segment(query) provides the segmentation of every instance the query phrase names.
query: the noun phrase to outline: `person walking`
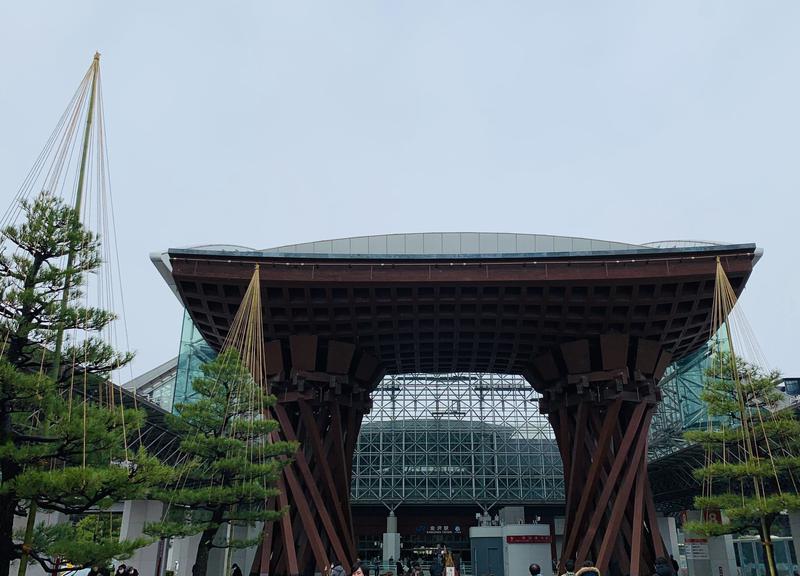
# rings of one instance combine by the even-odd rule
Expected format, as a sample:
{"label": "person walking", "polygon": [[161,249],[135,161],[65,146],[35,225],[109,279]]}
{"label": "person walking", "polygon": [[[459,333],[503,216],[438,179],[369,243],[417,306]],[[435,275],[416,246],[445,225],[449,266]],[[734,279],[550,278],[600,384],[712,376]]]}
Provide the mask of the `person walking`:
{"label": "person walking", "polygon": [[[343,567],[338,560],[334,559],[331,564],[330,576],[345,576],[345,572]],[[356,564],[361,564],[357,559]]]}
{"label": "person walking", "polygon": [[443,576],[444,570],[444,565],[441,550],[434,557],[429,570],[431,576]]}
{"label": "person walking", "polygon": [[[353,567],[351,572],[351,576],[369,576],[369,568],[366,564],[362,563],[356,563]],[[377,573],[376,576],[380,576]]]}
{"label": "person walking", "polygon": [[452,552],[445,547],[443,547],[443,558],[444,572],[445,576],[457,576],[456,565],[453,556]]}
{"label": "person walking", "polygon": [[453,553],[452,556],[453,563],[455,570],[455,574],[456,576],[460,576],[461,574],[461,559],[460,554],[456,553]]}
{"label": "person walking", "polygon": [[242,570],[241,569],[238,565],[237,563],[233,563],[232,568],[231,576],[243,576]]}
{"label": "person walking", "polygon": [[533,564],[530,564],[529,569],[530,576],[539,576],[541,573],[541,566],[535,563],[531,563]]}
{"label": "person walking", "polygon": [[676,572],[675,572],[671,563],[667,558],[663,557],[657,557],[655,560],[655,572],[653,576],[676,576]]}
{"label": "person walking", "polygon": [[575,576],[575,561],[572,559],[568,559],[564,561],[564,568],[565,570],[561,576]]}

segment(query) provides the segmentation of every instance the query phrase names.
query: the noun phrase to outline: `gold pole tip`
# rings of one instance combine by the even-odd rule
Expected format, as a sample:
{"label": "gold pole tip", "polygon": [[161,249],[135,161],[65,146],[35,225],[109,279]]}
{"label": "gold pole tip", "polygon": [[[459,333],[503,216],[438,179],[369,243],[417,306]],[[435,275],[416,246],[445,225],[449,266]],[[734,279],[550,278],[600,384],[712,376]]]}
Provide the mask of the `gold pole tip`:
{"label": "gold pole tip", "polygon": [[94,55],[94,59],[95,61],[99,61],[101,56],[101,53],[98,51],[96,51]]}

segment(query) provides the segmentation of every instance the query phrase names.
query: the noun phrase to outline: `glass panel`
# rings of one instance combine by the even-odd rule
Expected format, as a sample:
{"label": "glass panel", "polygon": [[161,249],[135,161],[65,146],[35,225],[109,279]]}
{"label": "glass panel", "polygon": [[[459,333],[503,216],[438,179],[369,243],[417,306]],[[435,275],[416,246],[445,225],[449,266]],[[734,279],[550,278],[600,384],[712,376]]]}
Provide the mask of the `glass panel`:
{"label": "glass panel", "polygon": [[756,553],[757,561],[757,570],[756,574],[762,575],[766,576],[766,571],[764,567],[765,558],[763,546],[759,543],[753,543],[754,548]]}
{"label": "glass panel", "polygon": [[183,322],[180,344],[176,379],[172,405],[174,411],[174,405],[183,402],[192,401],[194,397],[192,382],[201,373],[200,366],[215,357],[216,353],[204,340],[187,312],[185,312]]}
{"label": "glass panel", "polygon": [[752,542],[742,542],[738,544],[740,549],[740,553],[742,572],[743,576],[750,576],[757,573],[754,571],[755,557]]}
{"label": "glass panel", "polygon": [[791,567],[789,563],[787,545],[786,541],[780,540],[782,541],[775,541],[773,549],[774,551],[776,565],[780,574],[790,573],[789,570]]}

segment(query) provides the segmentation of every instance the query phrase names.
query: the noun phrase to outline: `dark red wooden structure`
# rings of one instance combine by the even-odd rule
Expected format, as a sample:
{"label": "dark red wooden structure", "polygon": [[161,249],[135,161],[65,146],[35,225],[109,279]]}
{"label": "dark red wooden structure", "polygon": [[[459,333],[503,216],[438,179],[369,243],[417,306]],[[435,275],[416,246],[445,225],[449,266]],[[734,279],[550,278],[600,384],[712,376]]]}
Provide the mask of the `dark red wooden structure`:
{"label": "dark red wooden structure", "polygon": [[615,560],[625,574],[650,574],[654,558],[664,552],[647,474],[647,432],[659,398],[658,381],[671,362],[701,347],[709,338],[716,262],[719,257],[737,294],[741,292],[757,258],[756,246],[750,244],[666,249],[643,248],[624,251],[559,254],[424,257],[275,255],[265,252],[217,252],[206,249],[172,250],[168,253],[176,289],[199,330],[212,346],[221,347],[256,264],[260,264],[265,342],[270,385],[279,402],[275,412],[284,438],[301,440],[302,450],[280,480],[281,496],[268,505],[289,510],[280,522],[267,526],[257,560],[261,574],[298,574],[311,564],[321,571],[335,557],[348,569],[356,554],[349,500],[352,458],[362,417],[370,408],[369,394],[384,374],[420,372],[497,372],[523,374],[542,395],[541,408],[550,417],[561,452],[566,478],[566,544],[562,557],[593,558],[603,571]]}

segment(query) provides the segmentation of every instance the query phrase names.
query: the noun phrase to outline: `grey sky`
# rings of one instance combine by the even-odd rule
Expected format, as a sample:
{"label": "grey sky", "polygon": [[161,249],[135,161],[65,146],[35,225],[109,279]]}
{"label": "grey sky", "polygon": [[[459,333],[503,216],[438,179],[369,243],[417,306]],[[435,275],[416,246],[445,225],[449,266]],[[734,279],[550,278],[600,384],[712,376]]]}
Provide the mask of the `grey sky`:
{"label": "grey sky", "polygon": [[131,343],[139,354],[133,372],[140,373],[176,354],[182,311],[148,259],[149,251],[200,243],[231,243],[260,247],[363,234],[430,231],[504,231],[573,235],[638,243],[666,239],[714,239],[756,243],[766,251],[741,301],[768,360],[789,375],[800,373],[796,334],[800,321],[796,230],[800,159],[800,3],[794,2],[422,2],[6,2],[0,5],[0,195],[4,208],[32,164],[97,49],[101,51],[112,177]]}

